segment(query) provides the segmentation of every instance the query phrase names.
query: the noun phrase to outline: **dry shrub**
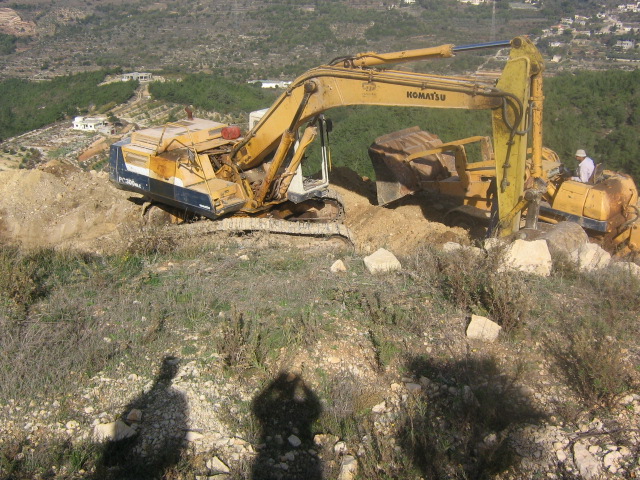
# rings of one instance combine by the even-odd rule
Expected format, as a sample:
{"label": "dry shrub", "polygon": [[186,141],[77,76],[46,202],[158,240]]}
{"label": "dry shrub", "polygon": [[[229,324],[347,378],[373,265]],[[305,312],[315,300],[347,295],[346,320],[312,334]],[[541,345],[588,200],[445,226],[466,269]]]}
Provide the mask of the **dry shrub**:
{"label": "dry shrub", "polygon": [[563,283],[555,287],[557,295],[546,295],[546,316],[558,327],[555,331],[547,331],[547,348],[557,365],[566,382],[579,395],[579,401],[590,407],[607,407],[612,405],[618,396],[631,388],[634,382],[634,373],[629,360],[624,357],[626,348],[636,344],[640,327],[637,321],[637,313],[640,309],[640,280],[626,270],[614,265],[594,272],[582,273],[569,265],[556,272],[563,275],[555,277]]}
{"label": "dry shrub", "polygon": [[[409,397],[401,407],[400,415],[397,422],[399,443],[412,467],[418,472],[410,478],[448,479],[461,478],[491,478],[513,467],[518,460],[509,439],[520,425],[540,423],[545,415],[535,409],[530,399],[523,397],[516,385],[525,368],[516,368],[513,374],[505,372],[495,357],[468,353],[466,358],[456,361],[450,359],[438,360],[426,355],[407,359],[407,367],[414,378],[425,377],[430,380],[424,390]],[[488,435],[494,435],[494,442],[484,442]]]}
{"label": "dry shrub", "polygon": [[[0,367],[0,399],[5,400],[11,398],[22,400],[44,394],[51,394],[69,387],[69,378],[86,374],[92,374],[99,370],[113,353],[114,346],[103,340],[108,334],[97,320],[93,319],[80,305],[71,303],[54,306],[47,312],[24,319],[17,318],[6,311],[0,311],[0,329],[4,332],[0,339],[0,349],[3,353],[5,360]],[[62,298],[57,301],[66,302]]]}
{"label": "dry shrub", "polygon": [[358,426],[363,419],[363,414],[383,399],[378,390],[374,387],[368,385],[351,373],[344,372],[339,376],[332,376],[324,379],[320,387],[322,396],[327,402],[324,407],[319,423],[321,431],[333,434],[345,439],[353,438],[358,432]]}
{"label": "dry shrub", "polygon": [[605,322],[596,320],[587,320],[578,324],[573,324],[565,330],[564,336],[560,336],[549,342],[551,352],[557,362],[569,385],[578,393],[585,403],[591,406],[611,407],[619,396],[631,388],[632,378],[630,367],[624,359],[621,345],[609,333],[613,333],[612,329]]}
{"label": "dry shrub", "polygon": [[9,302],[7,306],[24,311],[39,297],[43,296],[46,292],[44,281],[47,276],[45,266],[47,257],[54,255],[52,251],[45,250],[32,254],[23,254],[15,247],[1,247],[0,252],[0,293],[5,302]]}
{"label": "dry shrub", "polygon": [[14,398],[19,401],[44,394],[63,390],[69,386],[69,375],[73,378],[82,374],[96,372],[112,354],[114,347],[103,340],[108,334],[105,325],[94,318],[93,302],[78,292],[86,294],[90,289],[86,280],[97,264],[94,258],[79,254],[49,250],[22,252],[7,247],[0,249],[0,327],[3,333],[0,337],[0,350],[5,360],[0,366],[0,399]]}
{"label": "dry shrub", "polygon": [[439,275],[433,279],[443,296],[457,307],[472,313],[487,314],[507,331],[520,327],[525,323],[527,314],[532,305],[532,298],[526,275],[513,271],[498,272],[503,252],[493,251],[486,255],[463,250],[451,253],[438,253],[437,258],[437,266]]}
{"label": "dry shrub", "polygon": [[122,237],[126,239],[126,250],[129,254],[138,255],[150,255],[167,254],[173,252],[176,246],[168,230],[161,226],[149,224],[137,228],[126,226],[122,229]]}
{"label": "dry shrub", "polygon": [[278,352],[286,343],[286,338],[277,322],[272,324],[268,322],[267,318],[260,320],[255,314],[249,315],[232,308],[230,315],[226,317],[221,330],[221,335],[218,339],[216,345],[217,350],[222,356],[226,367],[242,370],[252,368],[266,369],[269,355]]}

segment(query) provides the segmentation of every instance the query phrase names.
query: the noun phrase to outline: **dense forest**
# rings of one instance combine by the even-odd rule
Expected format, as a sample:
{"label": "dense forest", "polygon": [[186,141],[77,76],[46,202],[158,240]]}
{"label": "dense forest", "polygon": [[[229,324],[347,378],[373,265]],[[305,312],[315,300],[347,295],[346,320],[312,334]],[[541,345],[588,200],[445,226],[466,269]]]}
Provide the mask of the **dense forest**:
{"label": "dense forest", "polygon": [[590,72],[568,73],[547,79],[545,91],[546,99],[545,103],[544,132],[545,144],[557,151],[563,159],[572,158],[574,151],[578,148],[584,148],[597,163],[603,163],[606,168],[624,171],[633,175],[636,179],[640,179],[640,71],[627,72],[612,70],[604,72]]}
{"label": "dense forest", "polygon": [[271,104],[275,99],[275,94],[263,89],[257,84],[240,83],[221,77],[199,73],[188,75],[180,81],[170,82],[153,82],[149,87],[149,92],[156,99],[179,104],[193,105],[200,109],[222,113],[233,113],[248,112],[263,108]]}
{"label": "dense forest", "polygon": [[117,82],[100,86],[106,75],[106,70],[67,76],[61,76],[49,81],[39,82],[30,82],[18,79],[11,79],[0,82],[0,131],[0,139],[20,134],[57,121],[70,118],[75,115],[90,112],[105,112],[116,105],[124,102],[132,96],[139,82]]}

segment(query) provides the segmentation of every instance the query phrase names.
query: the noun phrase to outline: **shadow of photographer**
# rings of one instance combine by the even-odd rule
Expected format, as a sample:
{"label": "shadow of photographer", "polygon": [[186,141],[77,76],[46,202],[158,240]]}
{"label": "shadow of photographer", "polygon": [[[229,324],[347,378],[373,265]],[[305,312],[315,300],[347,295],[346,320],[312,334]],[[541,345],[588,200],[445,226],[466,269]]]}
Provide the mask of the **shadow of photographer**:
{"label": "shadow of photographer", "polygon": [[314,450],[312,425],[320,415],[322,410],[319,399],[300,376],[292,373],[282,372],[253,400],[252,407],[253,413],[259,422],[261,430],[258,455],[253,464],[251,479],[256,480],[277,480],[291,479],[322,480],[322,467],[321,462]]}
{"label": "shadow of photographer", "polygon": [[491,478],[495,475],[516,466],[519,460],[513,444],[518,442],[517,428],[529,424],[539,424],[546,416],[533,406],[526,390],[516,386],[517,377],[504,373],[495,360],[488,357],[478,358],[470,356],[461,361],[452,362],[416,357],[408,360],[407,369],[416,378],[420,378],[423,388],[413,399],[413,404],[408,410],[399,432],[400,444],[412,463],[425,478],[436,479],[462,478],[477,479]]}
{"label": "shadow of photographer", "polygon": [[94,480],[132,480],[164,478],[171,469],[175,467],[180,459],[185,444],[185,433],[188,429],[188,407],[186,399],[183,394],[172,387],[172,382],[179,369],[179,359],[174,357],[164,357],[151,389],[137,397],[124,408],[120,417],[115,423],[115,439],[108,440],[102,446],[102,452],[96,467]]}

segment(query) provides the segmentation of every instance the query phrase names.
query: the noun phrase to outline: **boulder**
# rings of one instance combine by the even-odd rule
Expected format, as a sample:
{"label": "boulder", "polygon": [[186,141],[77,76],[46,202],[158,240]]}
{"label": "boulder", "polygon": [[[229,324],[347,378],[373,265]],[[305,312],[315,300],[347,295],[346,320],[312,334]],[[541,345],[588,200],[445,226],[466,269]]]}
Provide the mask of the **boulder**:
{"label": "boulder", "polygon": [[597,478],[602,474],[600,465],[596,457],[590,453],[586,445],[580,442],[579,442],[574,445],[573,451],[575,464],[579,471],[581,476],[586,480],[591,480]]}
{"label": "boulder", "polygon": [[382,248],[381,248],[372,254],[364,258],[364,262],[366,267],[372,274],[388,272],[398,270],[402,267],[397,258],[390,252]]}
{"label": "boulder", "polygon": [[551,274],[552,266],[552,260],[546,240],[539,240],[529,241],[518,239],[506,248],[502,264],[498,271],[505,272],[503,271],[514,270],[546,277]]}
{"label": "boulder", "polygon": [[106,441],[117,441],[134,436],[137,432],[123,421],[119,419],[115,422],[103,424],[97,424],[94,428],[94,439],[99,442]]}
{"label": "boulder", "polygon": [[587,272],[595,271],[607,267],[611,261],[611,255],[596,244],[590,243],[583,245],[571,254],[570,258],[577,266],[580,271]]}
{"label": "boulder", "polygon": [[577,250],[582,246],[588,244],[588,235],[581,226],[574,222],[565,221],[557,224],[541,237],[546,240],[549,249],[552,254],[563,254],[568,255]]}
{"label": "boulder", "polygon": [[210,472],[217,474],[221,474],[230,473],[229,467],[216,456],[206,461],[206,466]]}
{"label": "boulder", "polygon": [[329,270],[333,273],[346,272],[347,270],[346,266],[342,260],[336,260],[332,265]]}
{"label": "boulder", "polygon": [[358,466],[355,457],[349,455],[345,455],[342,460],[339,476],[338,474],[338,480],[353,480],[357,474]]}
{"label": "boulder", "polygon": [[636,277],[636,278],[640,279],[640,266],[632,262],[616,262],[611,265],[625,274]]}
{"label": "boulder", "polygon": [[497,339],[502,327],[488,318],[476,315],[472,315],[472,317],[466,332],[467,338],[492,342]]}
{"label": "boulder", "polygon": [[474,256],[480,256],[482,253],[482,249],[472,246],[464,246],[458,243],[454,242],[447,242],[442,245],[442,250],[447,253],[456,253],[460,251],[469,253]]}

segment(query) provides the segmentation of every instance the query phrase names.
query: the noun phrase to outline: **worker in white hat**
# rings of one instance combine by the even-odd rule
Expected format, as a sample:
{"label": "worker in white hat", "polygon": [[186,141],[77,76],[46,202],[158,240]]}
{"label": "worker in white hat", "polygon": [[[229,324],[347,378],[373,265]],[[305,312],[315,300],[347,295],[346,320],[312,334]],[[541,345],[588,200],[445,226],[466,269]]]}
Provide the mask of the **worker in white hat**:
{"label": "worker in white hat", "polygon": [[595,168],[595,164],[593,160],[589,157],[587,155],[584,149],[578,149],[575,154],[575,157],[579,164],[576,173],[577,176],[571,178],[571,180],[579,181],[583,183],[588,183],[593,173]]}

